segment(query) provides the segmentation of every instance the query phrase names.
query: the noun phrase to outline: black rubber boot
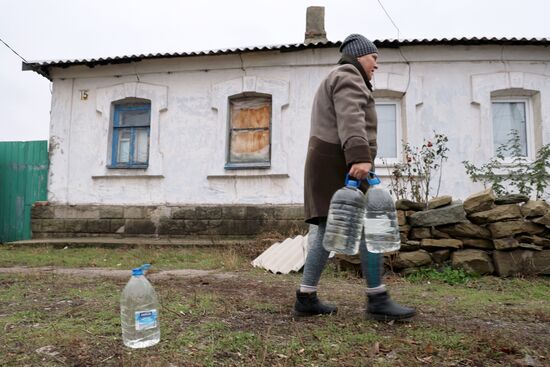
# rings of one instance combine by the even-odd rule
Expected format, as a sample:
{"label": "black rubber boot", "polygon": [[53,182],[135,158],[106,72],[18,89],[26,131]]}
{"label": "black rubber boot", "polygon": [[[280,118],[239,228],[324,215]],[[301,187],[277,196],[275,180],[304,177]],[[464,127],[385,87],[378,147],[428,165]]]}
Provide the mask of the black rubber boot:
{"label": "black rubber boot", "polygon": [[404,307],[392,301],[388,293],[389,292],[376,293],[378,294],[367,295],[368,300],[366,317],[371,319],[384,321],[395,320],[402,320],[410,318],[416,314],[416,310],[414,308]]}
{"label": "black rubber boot", "polygon": [[296,300],[294,308],[294,316],[301,317],[318,315],[333,314],[337,313],[337,307],[331,305],[325,304],[319,300],[317,296],[317,292],[307,292],[303,293],[298,290],[296,292]]}

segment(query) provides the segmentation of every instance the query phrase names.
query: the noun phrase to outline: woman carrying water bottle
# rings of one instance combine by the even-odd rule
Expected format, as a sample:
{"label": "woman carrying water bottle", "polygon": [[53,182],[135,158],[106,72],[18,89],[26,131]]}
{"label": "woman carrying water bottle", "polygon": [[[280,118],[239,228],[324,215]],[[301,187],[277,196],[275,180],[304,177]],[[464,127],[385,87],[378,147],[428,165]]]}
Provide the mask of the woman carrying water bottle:
{"label": "woman carrying water bottle", "polygon": [[[320,302],[317,296],[317,286],[329,255],[322,245],[331,196],[343,185],[346,174],[361,180],[367,177],[368,172],[372,170],[377,151],[376,135],[377,131],[377,118],[370,80],[377,67],[378,49],[370,40],[359,34],[352,34],[345,39],[340,48],[342,56],[338,64],[321,83],[317,91],[313,102],[309,143],[305,167],[304,193],[305,217],[307,223],[318,225],[318,230],[307,256],[300,288],[297,290],[294,311],[295,316],[307,316],[337,313],[337,307]],[[416,312],[413,308],[403,307],[392,301],[382,281],[383,261],[383,254],[368,252],[363,237],[360,244],[361,268],[366,281],[367,308],[366,317],[380,320],[391,320],[406,319],[414,316]],[[363,183],[360,187],[364,193],[369,185]]]}

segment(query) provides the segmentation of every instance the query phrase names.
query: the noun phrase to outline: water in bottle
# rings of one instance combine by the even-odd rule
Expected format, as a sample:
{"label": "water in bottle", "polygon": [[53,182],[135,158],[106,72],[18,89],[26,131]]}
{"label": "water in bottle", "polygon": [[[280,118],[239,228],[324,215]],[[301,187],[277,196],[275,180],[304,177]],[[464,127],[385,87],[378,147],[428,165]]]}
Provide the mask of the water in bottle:
{"label": "water in bottle", "polygon": [[157,296],[152,286],[143,274],[144,270],[140,267],[132,270],[132,276],[122,292],[121,301],[121,315],[122,337],[124,345],[133,348],[143,348],[157,344],[160,340],[160,329],[158,319],[158,314],[159,306]]}
{"label": "water in bottle", "polygon": [[333,251],[340,254],[353,255],[358,253],[361,238],[363,229],[366,203],[365,195],[359,189],[360,181],[346,177],[346,186],[336,191],[331,199],[323,243],[324,248],[328,251]]}
{"label": "water in bottle", "polygon": [[365,239],[368,251],[375,253],[380,253],[396,251],[400,248],[400,236],[397,217],[394,200],[386,190],[378,186],[380,182],[379,178],[371,172],[368,179],[370,187],[366,195],[366,213],[364,227]]}

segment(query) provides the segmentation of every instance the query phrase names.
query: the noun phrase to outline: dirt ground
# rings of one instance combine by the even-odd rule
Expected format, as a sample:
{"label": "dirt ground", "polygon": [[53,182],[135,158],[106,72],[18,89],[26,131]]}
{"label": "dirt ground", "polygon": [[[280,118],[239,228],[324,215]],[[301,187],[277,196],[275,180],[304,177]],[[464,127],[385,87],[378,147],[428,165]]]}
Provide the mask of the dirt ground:
{"label": "dirt ground", "polygon": [[[142,350],[129,350],[121,345],[118,318],[118,296],[127,279],[128,273],[109,269],[79,269],[10,267],[0,269],[0,294],[6,292],[0,301],[0,326],[3,331],[0,341],[0,365],[15,366],[450,366],[550,366],[550,315],[544,307],[536,307],[513,300],[507,303],[498,298],[493,305],[484,301],[479,305],[460,303],[460,296],[434,292],[424,286],[412,285],[395,276],[386,279],[396,299],[418,308],[419,314],[412,322],[402,323],[368,321],[364,319],[363,281],[354,277],[328,277],[323,280],[321,296],[339,305],[337,316],[308,318],[296,320],[291,316],[295,288],[300,275],[283,276],[251,271],[224,272],[195,270],[152,272],[149,276],[161,300],[162,341],[156,346]],[[477,291],[494,291],[494,285],[479,283]]]}

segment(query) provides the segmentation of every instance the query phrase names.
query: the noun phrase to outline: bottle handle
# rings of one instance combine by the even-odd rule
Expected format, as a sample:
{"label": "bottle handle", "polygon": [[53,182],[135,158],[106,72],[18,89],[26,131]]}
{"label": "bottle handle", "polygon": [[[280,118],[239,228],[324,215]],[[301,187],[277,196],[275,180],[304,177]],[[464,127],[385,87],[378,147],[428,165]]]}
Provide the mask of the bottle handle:
{"label": "bottle handle", "polygon": [[345,186],[350,186],[359,187],[361,180],[357,179],[354,177],[349,175],[349,173],[346,173],[345,180]]}
{"label": "bottle handle", "polygon": [[362,181],[366,181],[369,185],[376,185],[381,183],[380,179],[374,172],[370,171],[369,172],[366,178],[362,180],[356,179],[356,178],[349,175],[349,173],[346,173],[345,181],[345,185],[348,186],[348,183],[352,182],[359,183]]}
{"label": "bottle handle", "polygon": [[374,172],[370,171],[367,176],[366,181],[367,181],[369,185],[377,185],[381,183],[381,181],[380,179]]}

